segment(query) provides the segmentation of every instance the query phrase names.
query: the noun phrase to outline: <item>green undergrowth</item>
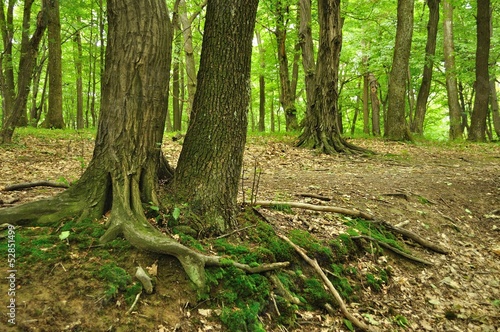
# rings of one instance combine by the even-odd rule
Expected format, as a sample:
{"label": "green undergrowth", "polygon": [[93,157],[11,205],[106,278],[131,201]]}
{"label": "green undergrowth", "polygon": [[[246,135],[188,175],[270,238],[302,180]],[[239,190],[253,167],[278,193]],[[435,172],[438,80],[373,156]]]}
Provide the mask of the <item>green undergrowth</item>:
{"label": "green undergrowth", "polygon": [[[278,236],[272,226],[249,208],[240,214],[238,231],[227,236],[196,242],[197,246],[201,245],[226,258],[228,263],[226,267],[207,268],[207,288],[199,294],[199,300],[209,307],[222,308],[220,319],[229,331],[265,331],[261,317],[272,317],[272,325],[280,325],[287,328],[296,326],[296,310],[323,310],[326,303],[336,306],[336,302],[314,270],[295,252],[294,248]],[[381,292],[384,286],[389,282],[390,272],[382,268],[376,268],[361,272],[351,263],[355,258],[365,254],[366,250],[360,242],[352,239],[351,235],[365,234],[400,248],[402,247],[391,234],[365,221],[349,219],[347,223],[349,227],[349,232],[329,241],[321,240],[305,230],[293,229],[287,235],[292,242],[304,249],[309,257],[316,259],[346,303],[359,301],[362,289],[369,288],[376,292]],[[250,274],[231,266],[232,260],[254,267],[267,263],[289,261],[290,265],[285,269],[272,271],[261,274]],[[289,295],[300,300],[300,304],[291,303],[278,288],[275,281],[276,277]]]}

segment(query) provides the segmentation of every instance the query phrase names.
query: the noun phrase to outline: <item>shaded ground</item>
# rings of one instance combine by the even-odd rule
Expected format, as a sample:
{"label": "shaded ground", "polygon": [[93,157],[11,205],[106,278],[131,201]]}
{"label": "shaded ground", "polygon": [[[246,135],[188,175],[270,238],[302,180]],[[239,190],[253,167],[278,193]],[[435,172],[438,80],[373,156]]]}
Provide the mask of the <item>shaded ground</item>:
{"label": "shaded ground", "polygon": [[[377,293],[369,287],[363,287],[358,303],[348,303],[349,310],[359,317],[376,325],[384,331],[500,331],[500,146],[464,143],[449,145],[420,144],[412,145],[376,140],[355,140],[351,142],[376,151],[378,155],[369,157],[325,156],[306,150],[293,148],[289,138],[250,137],[245,156],[244,190],[246,202],[250,199],[254,168],[261,172],[257,196],[259,200],[293,201],[352,208],[367,212],[394,225],[398,224],[450,249],[451,255],[434,254],[408,242],[413,253],[434,263],[432,267],[415,264],[388,252],[382,256],[367,254],[350,263],[361,271],[370,271],[380,266],[392,271],[390,281]],[[134,249],[108,249],[112,258],[101,255],[92,241],[85,246],[72,245],[71,236],[66,244],[64,260],[51,259],[49,264],[40,264],[28,257],[20,258],[23,243],[18,245],[18,263],[16,275],[16,326],[13,331],[220,331],[220,323],[208,317],[203,304],[196,304],[196,295],[176,259],[139,252]],[[23,135],[14,146],[0,148],[0,188],[10,184],[37,180],[76,181],[91,157],[93,145],[90,135],[84,134],[64,138],[56,135],[35,138]],[[94,272],[117,257],[122,257],[115,263],[133,276],[138,265],[145,267],[158,263],[158,284],[154,295],[141,296],[132,314],[125,314],[131,305],[121,296],[103,302],[107,286]],[[331,239],[346,231],[345,216],[300,210],[290,214],[274,210],[259,210],[274,227],[286,234],[290,229],[305,229],[320,238]],[[297,331],[348,331],[340,314],[333,316],[324,311],[308,312],[299,310]],[[0,208],[53,195],[63,189],[38,188],[30,190],[0,193]],[[5,251],[0,262],[0,269],[4,281],[0,283],[0,302],[2,306],[2,327],[7,320],[4,314],[8,305],[7,256]],[[163,148],[170,160],[176,160],[181,148],[179,143],[166,140]],[[328,202],[300,196],[305,193],[322,195],[332,199]],[[48,253],[61,249],[46,247]],[[263,314],[262,320],[268,325],[268,317]],[[54,236],[59,235],[61,230],[54,230]]]}

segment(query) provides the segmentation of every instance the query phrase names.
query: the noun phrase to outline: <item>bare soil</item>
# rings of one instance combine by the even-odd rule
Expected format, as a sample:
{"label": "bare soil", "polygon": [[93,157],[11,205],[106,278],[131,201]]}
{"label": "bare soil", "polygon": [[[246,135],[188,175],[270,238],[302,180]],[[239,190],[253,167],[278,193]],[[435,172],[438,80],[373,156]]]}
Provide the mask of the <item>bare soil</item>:
{"label": "bare soil", "polygon": [[[302,202],[342,207],[368,212],[380,219],[416,232],[426,239],[449,249],[450,255],[437,254],[407,241],[414,255],[435,263],[432,267],[413,263],[390,252],[383,255],[367,254],[350,263],[361,271],[369,271],[379,265],[392,271],[389,283],[379,293],[365,286],[357,303],[348,303],[348,308],[354,315],[384,331],[482,331],[500,332],[500,145],[463,143],[451,144],[424,143],[408,144],[378,140],[352,139],[353,143],[377,152],[374,156],[319,155],[313,151],[295,148],[292,138],[273,138],[251,136],[247,144],[243,180],[245,201],[249,200],[255,169],[261,172],[256,199]],[[216,318],[210,317],[203,303],[196,303],[196,293],[176,259],[129,249],[117,264],[134,276],[137,265],[147,267],[158,262],[158,281],[154,295],[142,295],[131,313],[127,314],[129,307],[121,296],[104,304],[102,297],[106,287],[92,272],[99,264],[100,258],[94,256],[92,245],[84,251],[68,245],[71,259],[55,263],[17,266],[16,275],[16,325],[7,329],[8,275],[7,252],[1,253],[0,274],[1,331],[219,331],[224,329]],[[43,180],[71,182],[77,180],[92,156],[93,140],[85,135],[72,135],[68,138],[47,136],[33,137],[22,135],[14,145],[0,148],[0,188],[17,183]],[[285,234],[292,229],[305,229],[321,239],[331,239],[346,231],[345,216],[294,209],[294,214],[260,208],[261,212],[274,228]],[[298,325],[288,331],[348,331],[341,314],[331,315],[324,311],[298,311]],[[0,208],[54,195],[64,189],[42,187],[21,191],[0,191]],[[182,145],[166,139],[163,149],[174,166]],[[285,331],[274,326],[265,312],[261,318],[270,331]],[[321,195],[332,199],[327,202],[303,196],[304,193]],[[408,323],[400,327],[396,322],[397,318]]]}

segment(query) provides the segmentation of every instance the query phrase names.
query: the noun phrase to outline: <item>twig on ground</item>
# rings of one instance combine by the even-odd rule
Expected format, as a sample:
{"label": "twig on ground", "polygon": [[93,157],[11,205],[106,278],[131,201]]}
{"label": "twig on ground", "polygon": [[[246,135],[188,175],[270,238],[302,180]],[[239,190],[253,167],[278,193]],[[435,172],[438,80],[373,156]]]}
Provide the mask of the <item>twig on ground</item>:
{"label": "twig on ground", "polygon": [[362,235],[358,235],[360,236],[352,236],[351,239],[366,239],[372,242],[374,242],[387,249],[388,249],[401,256],[412,261],[418,262],[427,265],[434,265],[433,263],[428,261],[421,258],[419,258],[404,252],[388,244],[374,238],[368,236]]}
{"label": "twig on ground", "polygon": [[356,326],[360,328],[364,331],[375,331],[364,323],[360,321],[355,317],[348,311],[346,306],[340,295],[323,271],[316,260],[308,257],[305,253],[303,249],[298,246],[285,236],[280,234],[277,235],[292,246],[295,250],[308,264],[312,266],[315,270],[321,277],[324,283],[325,283],[337,302],[343,315]]}
{"label": "twig on ground", "polygon": [[373,220],[374,218],[373,216],[367,213],[359,211],[352,209],[348,209],[339,207],[329,206],[321,206],[310,204],[304,203],[290,202],[268,201],[256,201],[253,205],[264,207],[271,207],[283,205],[289,206],[291,208],[297,208],[317,211],[324,212],[329,212],[338,213],[351,216],[356,217],[362,218],[368,220]]}
{"label": "twig on ground", "polygon": [[237,229],[229,233],[221,235],[215,238],[215,239],[219,239],[227,237],[232,235],[232,234],[240,232],[246,229],[256,227],[255,225],[252,225]]}
{"label": "twig on ground", "polygon": [[133,303],[129,309],[126,313],[127,315],[131,313],[138,301],[142,293],[142,291],[137,294]]}
{"label": "twig on ground", "polygon": [[298,193],[297,195],[302,197],[306,197],[318,199],[324,201],[331,201],[331,198],[316,194],[312,193]]}

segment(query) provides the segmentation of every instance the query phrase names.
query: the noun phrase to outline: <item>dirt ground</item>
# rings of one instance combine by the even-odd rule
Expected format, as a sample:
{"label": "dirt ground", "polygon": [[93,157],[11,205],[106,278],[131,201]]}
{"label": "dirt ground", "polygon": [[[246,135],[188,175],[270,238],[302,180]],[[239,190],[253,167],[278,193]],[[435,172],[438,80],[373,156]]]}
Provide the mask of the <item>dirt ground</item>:
{"label": "dirt ground", "polygon": [[[408,241],[414,255],[432,262],[432,266],[417,264],[388,252],[382,256],[365,255],[350,263],[360,270],[369,270],[375,265],[388,267],[392,271],[389,283],[378,293],[366,287],[357,303],[348,303],[348,309],[357,317],[383,331],[482,331],[500,332],[500,144],[401,143],[378,140],[355,139],[350,142],[378,152],[373,156],[319,155],[313,151],[294,148],[292,139],[251,136],[246,149],[243,180],[246,202],[250,199],[254,168],[260,172],[257,199],[301,202],[342,207],[367,212],[379,219],[411,230],[428,240],[449,249],[449,255],[435,253]],[[127,315],[128,306],[119,298],[105,304],[101,300],[105,286],[90,273],[95,258],[89,246],[88,250],[71,252],[72,259],[49,265],[22,266],[16,272],[16,325],[7,329],[9,297],[9,272],[7,252],[1,253],[0,274],[1,331],[218,331],[223,329],[217,319],[210,318],[202,303],[196,303],[196,294],[176,260],[131,249],[122,255],[128,256],[120,265],[133,276],[137,265],[150,266],[157,260],[159,281],[154,294],[141,296],[133,311]],[[73,135],[68,138],[48,136],[37,138],[23,135],[14,145],[0,148],[0,189],[15,183],[43,180],[76,181],[92,156],[93,141],[89,136]],[[293,214],[259,208],[261,212],[275,228],[286,234],[291,229],[306,229],[319,238],[332,239],[345,231],[345,216],[295,209]],[[298,326],[288,331],[348,331],[339,311],[336,316],[323,311],[311,312],[298,310]],[[54,195],[64,189],[41,187],[22,191],[0,191],[0,208]],[[168,159],[174,164],[182,147],[180,143],[166,139],[163,148]],[[404,327],[394,324],[394,316],[404,317],[407,322]],[[331,199],[327,201],[310,198],[308,194],[321,195]],[[264,313],[262,322],[269,324]]]}

